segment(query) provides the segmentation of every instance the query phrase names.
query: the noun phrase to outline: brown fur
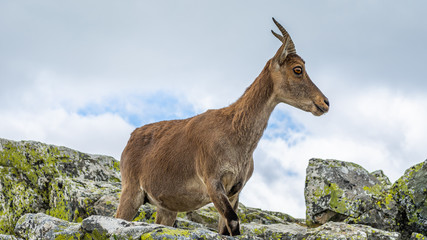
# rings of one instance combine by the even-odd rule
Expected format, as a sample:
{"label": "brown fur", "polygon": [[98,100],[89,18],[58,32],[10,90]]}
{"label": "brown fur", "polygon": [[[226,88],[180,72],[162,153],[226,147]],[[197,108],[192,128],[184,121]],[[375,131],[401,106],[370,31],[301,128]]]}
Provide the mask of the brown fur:
{"label": "brown fur", "polygon": [[[223,235],[240,235],[237,213],[239,194],[252,174],[254,165],[252,155],[266,127],[271,113],[278,103],[284,102],[318,116],[328,111],[329,105],[328,100],[312,82],[306,73],[303,60],[295,53],[283,55],[286,50],[283,44],[274,57],[269,60],[259,76],[236,102],[225,108],[207,111],[194,117],[182,120],[164,121],[146,125],[136,129],[132,134],[122,154],[120,165],[122,176],[122,192],[116,217],[131,221],[142,203],[149,202],[157,206],[156,224],[173,225],[178,211],[183,212],[192,211],[212,202],[220,214],[219,231]],[[303,73],[299,75],[293,72],[296,66],[303,68]]]}

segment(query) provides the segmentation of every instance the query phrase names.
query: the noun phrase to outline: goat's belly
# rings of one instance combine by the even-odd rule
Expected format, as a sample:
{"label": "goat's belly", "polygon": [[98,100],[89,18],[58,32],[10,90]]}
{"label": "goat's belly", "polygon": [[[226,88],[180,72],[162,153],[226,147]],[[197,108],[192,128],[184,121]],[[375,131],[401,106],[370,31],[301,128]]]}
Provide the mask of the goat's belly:
{"label": "goat's belly", "polygon": [[148,192],[155,205],[166,209],[171,211],[182,212],[186,212],[195,210],[211,202],[210,198],[205,187],[201,181],[186,181],[186,183],[182,183],[178,185],[174,183],[174,186],[166,186],[166,184]]}
{"label": "goat's belly", "polygon": [[180,195],[170,196],[161,196],[159,200],[160,200],[160,206],[164,208],[172,211],[181,212],[186,212],[195,210],[209,203],[211,201],[210,200],[209,196],[202,194],[192,194],[190,195],[184,195],[178,196]]}

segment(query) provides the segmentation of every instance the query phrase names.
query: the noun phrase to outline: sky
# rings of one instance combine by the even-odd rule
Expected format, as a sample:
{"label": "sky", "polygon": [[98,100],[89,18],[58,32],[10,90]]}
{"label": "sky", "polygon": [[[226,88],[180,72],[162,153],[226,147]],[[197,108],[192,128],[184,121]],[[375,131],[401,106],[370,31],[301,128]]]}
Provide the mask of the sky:
{"label": "sky", "polygon": [[289,32],[312,80],[330,100],[330,111],[319,118],[285,104],[279,104],[271,116],[268,127],[254,154],[255,172],[241,193],[240,201],[247,206],[285,212],[295,217],[305,217],[304,188],[306,169],[310,158],[335,159],[354,162],[371,171],[382,169],[392,182],[397,180],[405,170],[427,158],[427,83],[425,73],[427,66],[427,18],[425,1],[367,0],[283,1],[178,1],[46,1],[0,1],[0,137],[13,140],[32,140],[70,147],[88,153],[110,155],[118,159],[132,131],[137,127],[156,121],[187,118],[211,109],[225,107],[237,100],[262,70],[265,64],[282,44],[271,34],[270,29],[277,30],[270,18],[275,17]]}

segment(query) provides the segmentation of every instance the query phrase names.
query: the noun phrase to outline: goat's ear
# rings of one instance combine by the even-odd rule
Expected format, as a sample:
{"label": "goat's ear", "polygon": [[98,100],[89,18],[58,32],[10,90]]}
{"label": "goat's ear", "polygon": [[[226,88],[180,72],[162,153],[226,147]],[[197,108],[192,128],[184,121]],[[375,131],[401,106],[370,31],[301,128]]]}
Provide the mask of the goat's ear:
{"label": "goat's ear", "polygon": [[278,50],[272,60],[273,60],[274,63],[280,66],[282,66],[284,64],[287,54],[288,56],[288,51],[286,50],[285,45],[282,45]]}
{"label": "goat's ear", "polygon": [[287,56],[290,52],[289,45],[289,39],[291,38],[287,38],[287,39],[286,43],[283,44],[283,48],[281,54],[280,53],[279,64],[282,65],[283,65]]}
{"label": "goat's ear", "polygon": [[289,50],[285,44],[283,44],[278,50],[274,57],[273,56],[273,61],[280,66],[282,66],[283,65],[288,54],[290,53]]}

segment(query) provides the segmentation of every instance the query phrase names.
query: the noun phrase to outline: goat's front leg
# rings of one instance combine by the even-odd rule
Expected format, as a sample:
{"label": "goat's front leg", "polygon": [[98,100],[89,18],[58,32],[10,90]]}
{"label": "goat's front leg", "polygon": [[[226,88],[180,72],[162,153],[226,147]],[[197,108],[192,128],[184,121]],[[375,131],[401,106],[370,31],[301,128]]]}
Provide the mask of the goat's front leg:
{"label": "goat's front leg", "polygon": [[[226,225],[226,220],[224,217],[220,216],[218,228],[220,233],[224,235],[230,235],[230,233]],[[239,198],[239,194],[237,194],[235,195],[229,199],[230,202],[233,207],[234,212],[238,213]]]}
{"label": "goat's front leg", "polygon": [[220,181],[216,180],[208,181],[207,187],[208,193],[211,199],[211,200],[221,216],[221,218],[225,219],[225,224],[226,228],[222,227],[220,223],[219,229],[219,233],[225,235],[232,235],[230,236],[240,235],[240,228],[238,215],[236,213],[227,196],[226,195],[225,190],[223,185]]}

